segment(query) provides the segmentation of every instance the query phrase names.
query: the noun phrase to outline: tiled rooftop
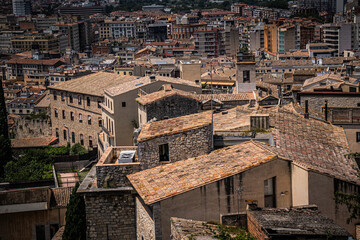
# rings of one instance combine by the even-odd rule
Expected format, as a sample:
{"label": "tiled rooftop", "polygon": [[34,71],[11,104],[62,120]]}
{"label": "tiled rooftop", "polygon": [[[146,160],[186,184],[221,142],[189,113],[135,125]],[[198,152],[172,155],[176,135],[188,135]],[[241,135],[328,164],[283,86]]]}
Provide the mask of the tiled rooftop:
{"label": "tiled rooftop", "polygon": [[129,175],[128,178],[134,187],[146,204],[151,204],[178,194],[186,192],[196,188],[225,178],[237,174],[250,168],[271,160],[276,156],[253,142],[247,142],[241,144],[217,150],[209,154],[157,167]]}
{"label": "tiled rooftop", "polygon": [[[323,75],[308,79],[304,82],[303,87],[306,87],[318,82],[320,82],[324,80],[329,79],[340,82],[342,82],[345,80],[343,79],[342,79],[341,75],[337,74],[325,74]],[[357,80],[355,79],[357,78],[351,78],[350,76],[349,81],[351,83]]]}
{"label": "tiled rooftop", "polygon": [[196,129],[206,126],[211,125],[211,114],[210,110],[205,112],[188,115],[159,121],[148,123],[143,126],[139,136],[138,137],[137,141],[140,142],[144,141],[158,137],[167,135],[171,135]]}
{"label": "tiled rooftop", "polygon": [[46,147],[53,144],[57,142],[58,138],[56,137],[50,136],[46,136],[48,137],[41,137],[27,138],[15,139],[11,139],[11,144],[12,148],[22,148],[41,147]]}
{"label": "tiled rooftop", "polygon": [[195,95],[196,98],[201,101],[208,101],[212,98],[215,100],[217,100],[223,102],[229,101],[248,100],[254,100],[255,98],[254,94],[251,92],[243,92],[245,93],[227,94],[211,94],[213,95],[209,94],[199,94]]}
{"label": "tiled rooftop", "polygon": [[120,84],[126,82],[137,79],[134,77],[126,76],[128,77],[122,77],[118,75],[113,73],[103,72],[99,72],[91,74],[78,78],[74,79],[70,81],[59,83],[53,86],[49,86],[50,89],[66,91],[80,93],[97,96],[104,96],[104,90]]}
{"label": "tiled rooftop", "polygon": [[316,209],[301,207],[303,208],[279,209],[260,209],[247,212],[254,220],[258,222],[261,227],[271,239],[271,235],[275,234],[276,236],[281,235],[293,235],[314,235],[319,237],[319,235],[336,237],[341,236],[351,236],[346,230],[334,223],[333,220],[320,214]]}
{"label": "tiled rooftop", "polygon": [[176,89],[165,89],[156,92],[145,95],[142,96],[136,99],[137,102],[143,105],[146,105],[156,101],[158,101],[162,99],[176,95],[183,96],[181,97],[193,98],[193,95],[195,95],[188,92]]}
{"label": "tiled rooftop", "polygon": [[[145,77],[139,78],[133,77],[133,81],[125,81],[127,82],[121,84],[117,84],[116,86],[106,89],[106,93],[107,93],[112,96],[114,96],[133,90],[144,86],[151,83],[150,77]],[[156,80],[164,81],[164,82],[177,84],[181,84],[200,88],[200,86],[194,82],[186,80],[174,78],[170,77],[156,76]]]}

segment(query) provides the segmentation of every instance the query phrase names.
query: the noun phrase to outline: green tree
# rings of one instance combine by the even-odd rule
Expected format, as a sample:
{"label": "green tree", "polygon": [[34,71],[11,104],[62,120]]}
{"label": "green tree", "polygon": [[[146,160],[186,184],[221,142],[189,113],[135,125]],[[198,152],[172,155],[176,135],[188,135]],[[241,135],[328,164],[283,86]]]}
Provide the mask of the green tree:
{"label": "green tree", "polygon": [[0,177],[1,179],[4,175],[4,167],[6,163],[12,160],[11,142],[10,142],[8,129],[7,114],[5,102],[4,93],[2,85],[2,81],[0,78]]}
{"label": "green tree", "polygon": [[78,143],[74,144],[71,148],[71,155],[81,155],[87,153],[86,149],[85,148],[85,147]]}
{"label": "green tree", "polygon": [[79,194],[77,192],[79,185],[78,181],[72,191],[69,202],[67,206],[66,219],[66,223],[62,239],[65,240],[86,240],[86,215],[84,198]]}

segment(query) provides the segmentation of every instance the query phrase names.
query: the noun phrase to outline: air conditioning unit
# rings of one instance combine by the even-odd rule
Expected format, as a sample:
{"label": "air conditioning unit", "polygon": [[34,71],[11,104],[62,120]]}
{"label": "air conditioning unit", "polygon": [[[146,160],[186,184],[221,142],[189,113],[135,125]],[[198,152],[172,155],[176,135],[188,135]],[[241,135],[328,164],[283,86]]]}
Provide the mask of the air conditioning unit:
{"label": "air conditioning unit", "polygon": [[129,150],[127,151],[122,151],[121,150],[120,155],[118,159],[118,163],[130,163],[134,162],[136,150]]}

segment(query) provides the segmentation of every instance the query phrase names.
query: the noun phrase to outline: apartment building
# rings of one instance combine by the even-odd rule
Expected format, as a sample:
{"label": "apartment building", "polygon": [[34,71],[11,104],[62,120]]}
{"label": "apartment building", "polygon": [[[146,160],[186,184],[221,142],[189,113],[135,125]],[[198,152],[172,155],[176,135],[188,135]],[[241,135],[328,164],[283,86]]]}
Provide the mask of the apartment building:
{"label": "apartment building", "polygon": [[80,34],[79,23],[68,23],[66,24],[55,24],[57,25],[53,26],[53,30],[57,31],[67,36],[68,40],[68,47],[70,47],[74,50],[76,51],[80,51]]}
{"label": "apartment building", "polygon": [[50,102],[52,131],[52,135],[58,137],[60,145],[66,145],[68,142],[72,145],[76,143],[79,143],[87,148],[90,148],[97,145],[98,139],[98,135],[101,130],[102,123],[101,110],[101,106],[100,105],[104,98],[104,89],[115,86],[124,81],[116,74],[104,72],[99,72],[68,81],[64,82],[49,87],[51,98]]}
{"label": "apartment building", "polygon": [[283,53],[287,52],[296,48],[296,29],[295,25],[291,25],[289,26],[280,26],[278,30],[278,53]]}
{"label": "apartment building", "polygon": [[99,39],[100,41],[106,39],[110,39],[111,37],[111,26],[110,28],[111,21],[105,20],[103,23],[99,24]]}
{"label": "apartment building", "polygon": [[64,62],[60,59],[18,59],[14,58],[10,60],[9,60],[6,65],[7,69],[6,74],[7,72],[7,79],[17,79],[22,80],[24,79],[24,75],[31,74],[46,74],[50,72],[52,72],[58,67],[64,64]]}
{"label": "apartment building", "polygon": [[126,146],[133,145],[134,131],[138,126],[138,109],[137,102],[134,100],[139,96],[158,91],[165,84],[171,84],[174,88],[189,92],[201,93],[201,89],[200,84],[193,81],[184,80],[175,78],[158,76],[148,76],[140,78],[132,76],[123,77],[124,82],[114,87],[108,88],[104,91],[104,102],[100,105],[102,109],[102,115],[103,123],[102,132],[99,137],[99,151],[101,153],[110,146]]}
{"label": "apartment building", "polygon": [[32,50],[36,45],[41,52],[47,52],[52,51],[59,52],[59,42],[57,38],[51,35],[31,34],[33,35],[23,35],[13,36],[10,41],[12,50],[16,52],[28,51]]}
{"label": "apartment building", "polygon": [[110,24],[110,33],[112,38],[114,39],[122,37],[134,38],[136,36],[135,33],[135,22],[131,21],[112,21]]}
{"label": "apartment building", "polygon": [[198,30],[194,32],[195,46],[195,50],[198,54],[202,56],[206,56],[210,58],[213,57],[218,57],[219,55],[219,30],[217,29],[210,29],[206,30]]}
{"label": "apartment building", "polygon": [[349,23],[329,23],[331,24],[326,24],[322,25],[323,31],[323,42],[327,44],[330,48],[335,49],[338,56],[342,56],[344,51],[345,50],[352,49],[354,45],[354,38],[353,24]]}
{"label": "apartment building", "polygon": [[278,46],[277,42],[278,36],[277,38],[278,33],[277,29],[278,29],[276,24],[265,24],[264,27],[264,49],[272,53],[277,53],[277,46]]}
{"label": "apartment building", "polygon": [[172,27],[172,39],[180,40],[189,39],[190,39],[194,32],[206,26],[206,24],[202,23],[198,24],[173,24]]}

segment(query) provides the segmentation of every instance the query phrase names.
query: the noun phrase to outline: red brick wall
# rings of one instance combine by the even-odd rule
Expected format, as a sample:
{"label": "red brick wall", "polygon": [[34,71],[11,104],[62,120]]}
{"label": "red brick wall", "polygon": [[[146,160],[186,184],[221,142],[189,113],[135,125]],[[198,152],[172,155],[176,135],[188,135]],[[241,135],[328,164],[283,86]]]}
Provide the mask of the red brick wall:
{"label": "red brick wall", "polygon": [[269,239],[266,234],[262,231],[261,227],[258,223],[251,215],[252,214],[248,212],[247,214],[247,218],[248,230],[253,237],[258,240],[265,240]]}

